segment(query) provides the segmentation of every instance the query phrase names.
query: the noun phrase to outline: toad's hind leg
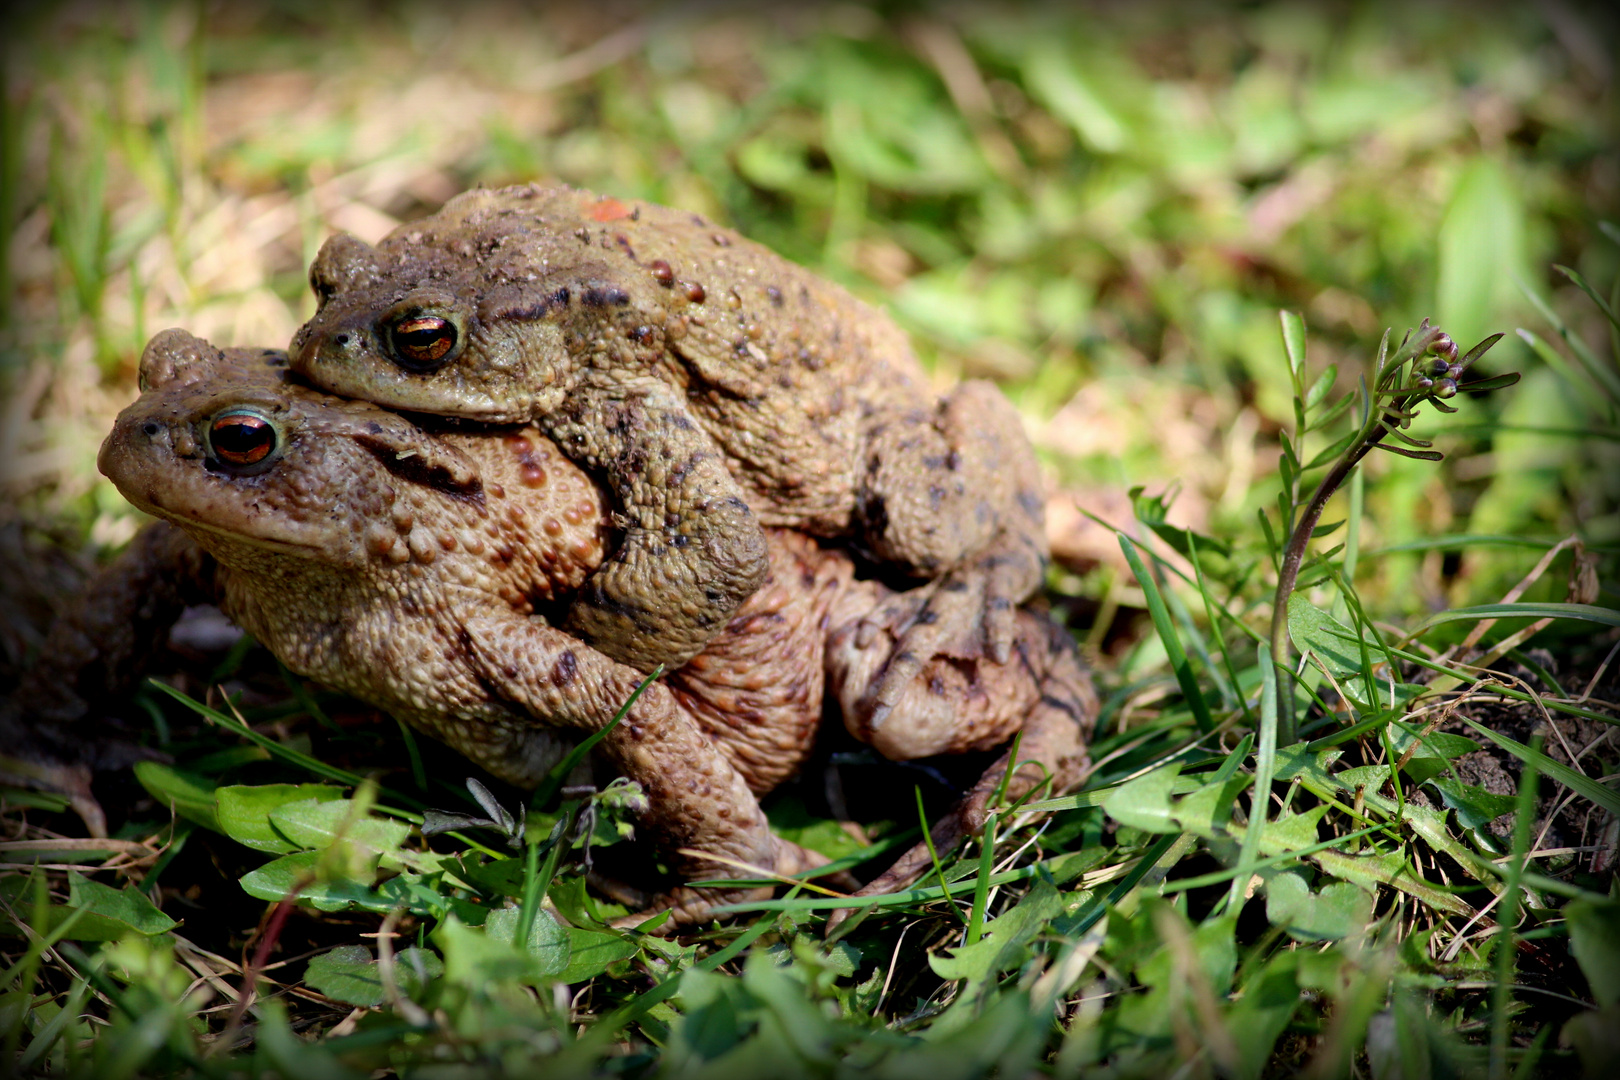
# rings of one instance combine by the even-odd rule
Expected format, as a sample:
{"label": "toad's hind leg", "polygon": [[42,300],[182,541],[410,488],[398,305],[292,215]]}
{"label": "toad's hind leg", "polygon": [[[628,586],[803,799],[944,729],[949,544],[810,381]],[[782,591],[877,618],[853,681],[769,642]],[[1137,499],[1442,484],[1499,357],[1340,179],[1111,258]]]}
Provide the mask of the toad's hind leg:
{"label": "toad's hind leg", "polygon": [[[1065,792],[1078,784],[1089,765],[1085,746],[1095,724],[1099,706],[1092,683],[1067,632],[1039,616],[1020,612],[1020,620],[1040,621],[1045,655],[1026,656],[1036,670],[1045,669],[1038,682],[1038,697],[1024,720],[1017,746],[1018,762],[1012,763],[1010,746],[982,775],[980,779],[930,831],[935,850],[942,853],[952,850],[967,836],[981,834],[988,814],[1005,782],[1004,800],[1011,805],[1045,783],[1048,796]],[[888,870],[861,889],[857,895],[875,895],[902,890],[916,881],[933,862],[927,843],[919,843],[899,858]],[[1011,664],[1022,665],[1026,652],[1021,648]],[[842,913],[829,924],[841,922]]]}
{"label": "toad's hind leg", "polygon": [[583,390],[570,402],[568,413],[549,424],[549,433],[566,453],[589,469],[601,472],[616,497],[624,534],[610,557],[581,585],[565,626],[611,658],[647,673],[659,664],[677,667],[701,651],[766,577],[768,562],[763,531],[717,448],[686,412],[683,402],[673,391],[650,379],[632,386]]}
{"label": "toad's hind leg", "polygon": [[[739,865],[780,872],[778,863],[797,870],[801,853],[773,835],[758,802],[746,783],[661,682],[651,684],[635,699],[621,721],[603,738],[597,749],[619,773],[640,784],[648,805],[637,819],[670,858],[675,871],[696,879],[737,876]],[[474,666],[478,681],[542,728],[590,732],[603,728],[635,690],[641,676],[538,620],[476,614],[463,620],[469,663]],[[438,736],[508,780],[533,783],[533,775],[516,776],[482,750],[488,725],[464,724],[439,728]]]}
{"label": "toad's hind leg", "polygon": [[932,579],[926,586],[895,596],[866,616],[863,634],[868,640],[880,627],[901,633],[901,650],[875,701],[887,707],[923,665],[939,654],[967,658],[985,655],[1005,662],[1013,639],[1016,607],[1039,587],[1048,557],[1041,476],[1017,411],[991,383],[972,380],[957,387],[933,413],[892,416],[871,425],[866,445],[866,466],[857,500],[865,545],[878,560]]}

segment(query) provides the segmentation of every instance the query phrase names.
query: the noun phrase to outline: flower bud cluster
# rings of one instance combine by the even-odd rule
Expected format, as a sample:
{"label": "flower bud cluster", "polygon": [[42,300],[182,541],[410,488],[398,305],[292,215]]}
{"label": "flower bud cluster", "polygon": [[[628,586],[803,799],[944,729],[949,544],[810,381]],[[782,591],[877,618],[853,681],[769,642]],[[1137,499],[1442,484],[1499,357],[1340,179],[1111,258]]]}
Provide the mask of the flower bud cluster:
{"label": "flower bud cluster", "polygon": [[1449,398],[1455,395],[1458,389],[1457,381],[1464,369],[1458,361],[1459,349],[1455,342],[1448,334],[1441,332],[1431,341],[1427,351],[1434,356],[1426,370],[1420,365],[1414,367],[1413,386],[1418,389],[1431,392],[1435,397]]}

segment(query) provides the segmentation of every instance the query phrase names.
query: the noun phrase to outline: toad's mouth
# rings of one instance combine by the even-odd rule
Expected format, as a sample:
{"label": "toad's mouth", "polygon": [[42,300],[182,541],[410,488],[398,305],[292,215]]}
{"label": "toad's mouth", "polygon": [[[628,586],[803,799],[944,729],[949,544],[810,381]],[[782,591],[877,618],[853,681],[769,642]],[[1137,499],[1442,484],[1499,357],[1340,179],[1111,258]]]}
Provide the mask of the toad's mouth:
{"label": "toad's mouth", "polygon": [[324,554],[320,544],[292,540],[282,536],[267,535],[247,529],[227,527],[180,507],[166,505],[160,493],[147,492],[142,500],[137,504],[139,508],[187,529],[198,530],[238,544],[245,544],[265,551],[308,559],[318,559]]}

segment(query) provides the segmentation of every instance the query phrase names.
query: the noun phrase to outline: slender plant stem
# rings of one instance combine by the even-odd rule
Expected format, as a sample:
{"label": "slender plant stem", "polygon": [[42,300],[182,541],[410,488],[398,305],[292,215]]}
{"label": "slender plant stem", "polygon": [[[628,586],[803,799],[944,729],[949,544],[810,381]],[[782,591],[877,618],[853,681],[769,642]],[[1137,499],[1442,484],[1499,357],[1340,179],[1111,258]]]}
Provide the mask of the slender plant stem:
{"label": "slender plant stem", "polygon": [[1378,393],[1400,376],[1405,360],[1422,355],[1441,330],[1425,326],[1419,334],[1403,344],[1392,363],[1380,369],[1370,396],[1368,415],[1358,436],[1317,486],[1289,536],[1279,568],[1279,578],[1274,598],[1270,637],[1273,660],[1278,669],[1278,743],[1284,747],[1297,741],[1291,657],[1287,611],[1310,540],[1327,504],[1364,457],[1386,436],[1422,394],[1404,394],[1383,405],[1378,405]]}
{"label": "slender plant stem", "polygon": [[1297,742],[1297,728],[1294,717],[1292,672],[1287,613],[1288,599],[1293,593],[1309,542],[1329,500],[1363,458],[1372,450],[1388,431],[1385,412],[1380,409],[1357,442],[1318,485],[1289,539],[1282,558],[1274,601],[1270,637],[1273,660],[1278,669],[1279,688],[1278,713],[1278,744],[1285,746]]}

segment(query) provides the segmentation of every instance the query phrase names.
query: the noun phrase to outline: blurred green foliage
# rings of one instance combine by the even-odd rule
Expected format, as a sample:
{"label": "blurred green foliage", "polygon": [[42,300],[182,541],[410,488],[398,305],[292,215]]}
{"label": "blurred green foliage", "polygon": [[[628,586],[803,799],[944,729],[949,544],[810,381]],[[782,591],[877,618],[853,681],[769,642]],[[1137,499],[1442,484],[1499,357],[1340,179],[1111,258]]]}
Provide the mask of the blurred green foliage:
{"label": "blurred green foliage", "polygon": [[[1279,307],[1305,313],[1317,364],[1366,358],[1382,329],[1430,317],[1464,343],[1521,324],[1549,337],[1517,283],[1527,282],[1583,330],[1601,324],[1549,263],[1571,264],[1602,289],[1616,278],[1620,249],[1594,232],[1620,194],[1610,17],[1598,8],[1520,4],[1276,3],[1226,10],[1167,2],[1083,13],[1058,4],[822,5],[754,11],[745,6],[483,5],[453,14],[439,5],[130,5],[26,13],[7,54],[6,213],[27,258],[13,258],[6,353],[13,367],[88,334],[106,371],[123,380],[145,335],[175,321],[286,333],[309,308],[302,267],[329,229],[409,219],[465,186],[550,178],[708,212],[893,310],[941,373],[995,376],[1028,414],[1061,481],[1083,486],[1181,483],[1196,523],[1244,530],[1266,497],[1219,460],[1252,451],[1264,472],[1290,410],[1288,374],[1274,335]],[[1522,391],[1479,406],[1443,443],[1463,473],[1392,462],[1369,504],[1376,544],[1450,531],[1620,536],[1613,490],[1582,434],[1614,425],[1613,406],[1582,399],[1510,334],[1486,371],[1529,370]],[[1414,557],[1385,564],[1396,607],[1441,603],[1446,584]],[[240,216],[251,201],[289,209],[275,224]],[[1508,559],[1476,583],[1487,592],[1523,560]],[[260,274],[222,274],[220,261],[263,264]],[[1231,445],[1233,428],[1259,428],[1253,448]],[[1515,429],[1480,428],[1502,408]],[[235,303],[235,317],[198,312]]]}

